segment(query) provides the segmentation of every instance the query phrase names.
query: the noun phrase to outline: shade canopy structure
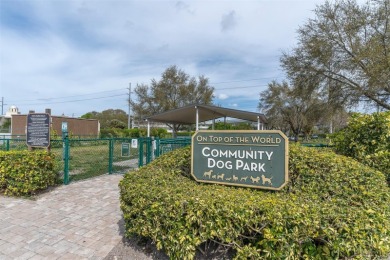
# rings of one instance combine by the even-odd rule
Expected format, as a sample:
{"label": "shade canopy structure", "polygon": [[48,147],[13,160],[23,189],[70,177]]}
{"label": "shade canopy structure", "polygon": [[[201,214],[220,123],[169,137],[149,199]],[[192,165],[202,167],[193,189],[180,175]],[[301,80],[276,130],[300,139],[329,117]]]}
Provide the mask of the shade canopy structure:
{"label": "shade canopy structure", "polygon": [[203,122],[220,118],[233,118],[256,122],[258,126],[258,130],[264,129],[262,128],[267,122],[265,115],[260,113],[252,112],[245,111],[232,109],[209,105],[197,104],[193,104],[154,115],[144,118],[148,123],[148,137],[149,135],[149,122],[157,122],[169,124],[196,124],[196,130],[199,130],[199,122]]}

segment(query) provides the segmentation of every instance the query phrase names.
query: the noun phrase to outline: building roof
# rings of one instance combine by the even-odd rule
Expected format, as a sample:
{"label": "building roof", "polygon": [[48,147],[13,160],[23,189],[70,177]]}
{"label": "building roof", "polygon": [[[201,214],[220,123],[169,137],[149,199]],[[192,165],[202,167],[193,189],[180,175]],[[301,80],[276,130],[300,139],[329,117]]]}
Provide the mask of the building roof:
{"label": "building roof", "polygon": [[267,121],[265,115],[260,113],[252,112],[245,111],[232,109],[209,105],[198,104],[195,104],[171,110],[151,116],[143,118],[148,121],[177,124],[196,124],[196,112],[198,109],[198,114],[199,122],[203,122],[215,119],[228,117],[233,118],[245,120],[255,122],[260,122],[266,125]]}

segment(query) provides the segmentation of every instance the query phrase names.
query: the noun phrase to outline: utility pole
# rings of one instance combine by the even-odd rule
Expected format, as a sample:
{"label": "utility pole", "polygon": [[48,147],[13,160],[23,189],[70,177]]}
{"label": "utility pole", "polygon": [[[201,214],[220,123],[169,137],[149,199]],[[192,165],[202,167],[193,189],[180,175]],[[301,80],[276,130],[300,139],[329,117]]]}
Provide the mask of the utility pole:
{"label": "utility pole", "polygon": [[2,97],[1,100],[1,115],[4,115],[4,105],[7,105],[5,104],[4,103],[4,97]]}
{"label": "utility pole", "polygon": [[131,129],[131,83],[129,83],[129,86],[128,91],[129,89],[128,96],[128,129]]}

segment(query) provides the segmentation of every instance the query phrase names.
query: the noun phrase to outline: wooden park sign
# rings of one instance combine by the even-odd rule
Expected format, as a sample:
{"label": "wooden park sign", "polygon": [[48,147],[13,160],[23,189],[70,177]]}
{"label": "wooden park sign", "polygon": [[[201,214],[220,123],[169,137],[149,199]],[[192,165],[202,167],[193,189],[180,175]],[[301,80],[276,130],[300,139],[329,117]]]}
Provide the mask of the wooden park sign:
{"label": "wooden park sign", "polygon": [[44,147],[48,148],[50,145],[50,115],[46,113],[31,113],[27,115],[26,143],[30,147]]}
{"label": "wooden park sign", "polygon": [[280,131],[274,131],[197,131],[192,138],[192,166],[191,173],[198,182],[215,183],[228,185],[249,187],[262,189],[279,190],[283,188],[288,182],[288,138]]}

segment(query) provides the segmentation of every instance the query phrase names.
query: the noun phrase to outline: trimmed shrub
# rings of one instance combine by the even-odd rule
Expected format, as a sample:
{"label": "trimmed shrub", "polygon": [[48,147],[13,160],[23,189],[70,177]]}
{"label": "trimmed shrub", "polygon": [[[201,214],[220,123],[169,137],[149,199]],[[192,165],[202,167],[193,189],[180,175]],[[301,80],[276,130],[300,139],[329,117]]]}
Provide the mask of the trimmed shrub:
{"label": "trimmed shrub", "polygon": [[375,168],[383,172],[387,175],[387,179],[390,184],[390,111],[386,112],[374,113],[372,115],[360,114],[356,113],[352,115],[351,119],[346,128],[333,135],[333,139],[336,151],[341,154],[354,158],[364,164]]}
{"label": "trimmed shrub", "polygon": [[119,129],[110,128],[108,129],[101,129],[100,132],[100,138],[108,138],[119,137],[121,134]]}
{"label": "trimmed shrub", "polygon": [[195,133],[194,131],[188,132],[184,132],[184,131],[182,132],[177,132],[176,135],[178,137],[190,137]]}
{"label": "trimmed shrub", "polygon": [[0,193],[7,195],[20,196],[36,194],[38,191],[43,190],[51,186],[56,184],[58,176],[55,170],[55,162],[54,155],[45,151],[38,151],[34,152],[24,151],[16,151],[4,152],[0,151]]}
{"label": "trimmed shrub", "polygon": [[142,137],[147,135],[147,133],[146,129],[143,129],[135,128],[133,129],[124,129],[123,132],[124,137],[126,137],[137,138]]}
{"label": "trimmed shrub", "polygon": [[137,171],[126,174],[120,184],[120,198],[126,226],[126,235],[135,234],[153,239],[158,249],[164,249],[171,259],[192,259],[198,246],[208,241],[214,241],[234,250],[236,259],[330,259],[349,258],[366,259],[384,256],[390,253],[390,191],[384,180],[384,175],[380,172],[326,149],[320,150],[291,145],[289,161],[290,182],[283,190],[277,192],[210,184],[197,183],[190,175],[190,148],[179,149],[164,155]]}
{"label": "trimmed shrub", "polygon": [[[101,129],[100,133],[100,137],[103,138],[109,138],[126,137],[135,138],[146,137],[147,135],[147,129],[142,128],[126,129],[112,128],[109,128],[105,129]],[[162,128],[154,128],[154,127],[150,129],[151,133],[150,132],[151,136],[153,136],[161,138],[165,138],[168,134],[167,135],[167,130]]]}
{"label": "trimmed shrub", "polygon": [[162,138],[166,138],[168,135],[168,131],[166,129],[162,128],[151,128],[151,136]]}

